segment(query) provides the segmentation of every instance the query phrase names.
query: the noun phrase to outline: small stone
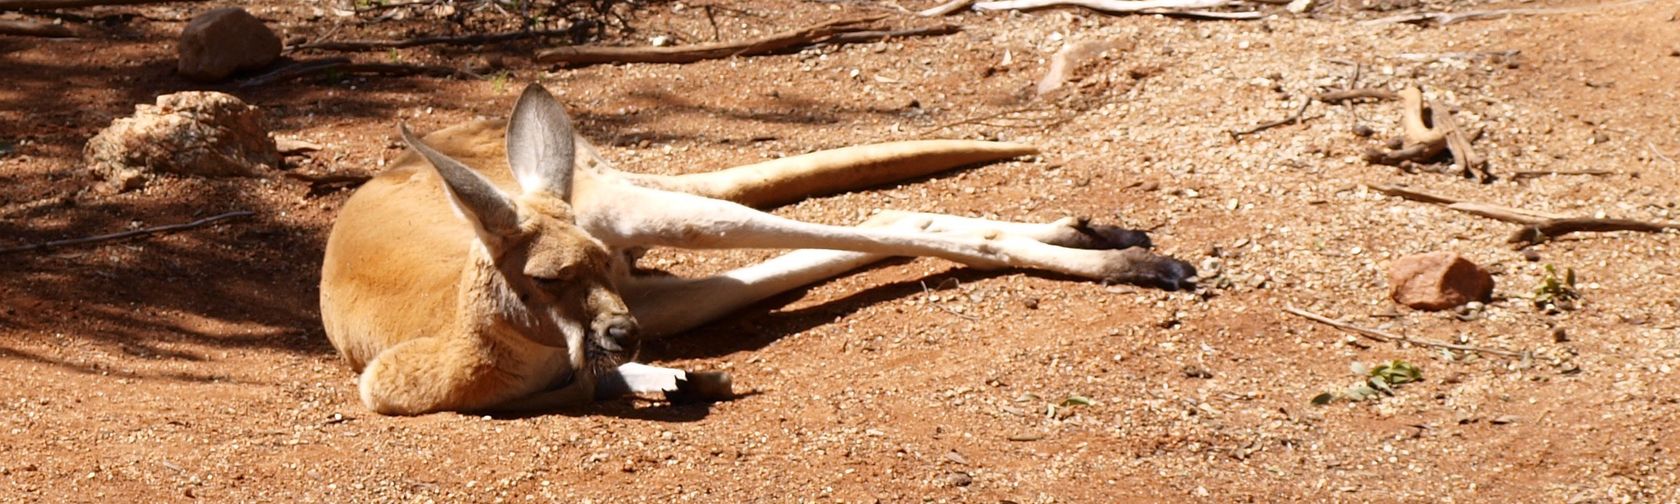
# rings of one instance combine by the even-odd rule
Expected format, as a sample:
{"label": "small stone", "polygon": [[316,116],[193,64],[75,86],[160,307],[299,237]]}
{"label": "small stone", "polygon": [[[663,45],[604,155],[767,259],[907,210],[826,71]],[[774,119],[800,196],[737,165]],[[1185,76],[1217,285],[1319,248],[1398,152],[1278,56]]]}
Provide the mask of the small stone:
{"label": "small stone", "polygon": [[1598,145],[1603,144],[1609,142],[1610,138],[1607,134],[1601,131],[1598,131],[1593,134],[1591,143],[1594,145]]}
{"label": "small stone", "polygon": [[1556,327],[1551,331],[1551,335],[1554,341],[1559,343],[1568,342],[1569,340],[1566,330],[1562,327]]}
{"label": "small stone", "polygon": [[183,30],[179,40],[177,70],[183,77],[202,82],[221,81],[235,72],[265,67],[279,57],[281,50],[281,41],[264,23],[240,7],[226,7],[205,12],[194,17]]}
{"label": "small stone", "polygon": [[1441,310],[1456,307],[1472,301],[1490,301],[1493,287],[1492,277],[1486,270],[1456,253],[1450,252],[1434,252],[1403,257],[1391,263],[1388,273],[1391,289],[1390,299],[1398,303],[1415,309],[1428,310]]}
{"label": "small stone", "polygon": [[973,481],[972,477],[966,473],[962,472],[951,472],[946,475],[945,480],[948,486],[959,487],[965,487],[971,485]]}
{"label": "small stone", "polygon": [[1039,298],[1035,297],[1028,297],[1021,301],[1023,306],[1028,309],[1035,310],[1039,308],[1040,304]]}
{"label": "small stone", "polygon": [[1531,249],[1524,249],[1521,253],[1524,259],[1529,262],[1537,262],[1541,259],[1541,255],[1538,251]]}

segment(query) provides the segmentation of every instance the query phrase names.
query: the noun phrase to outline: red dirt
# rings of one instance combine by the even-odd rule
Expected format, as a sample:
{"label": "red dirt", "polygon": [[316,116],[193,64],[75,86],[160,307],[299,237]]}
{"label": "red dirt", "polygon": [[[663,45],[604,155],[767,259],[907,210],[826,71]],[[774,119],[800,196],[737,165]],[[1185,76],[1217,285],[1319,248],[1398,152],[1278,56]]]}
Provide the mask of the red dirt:
{"label": "red dirt", "polygon": [[[1536,263],[1505,246],[1509,225],[1365,191],[1363,184],[1401,183],[1454,197],[1569,214],[1680,221],[1680,5],[1664,0],[1566,14],[1465,22],[1444,27],[1362,26],[1356,21],[1388,14],[1333,3],[1306,17],[1263,5],[1264,21],[1206,21],[1061,10],[958,15],[965,33],[681,65],[632,65],[558,69],[529,64],[533,43],[466,48],[423,47],[358,56],[446,65],[506,64],[506,78],[469,81],[422,77],[315,78],[252,89],[192,84],[173,75],[173,36],[200,4],[82,9],[68,21],[94,36],[63,41],[0,36],[0,247],[178,222],[238,209],[258,212],[256,218],[147,239],[0,256],[0,495],[0,502],[252,501],[979,501],[983,502],[1324,501],[1658,502],[1680,500],[1680,390],[1672,370],[1680,365],[1680,235],[1578,234],[1539,246]],[[919,137],[1000,138],[1043,145],[1042,159],[993,164],[926,181],[802,202],[778,213],[822,222],[855,223],[879,207],[1038,221],[1076,214],[1151,229],[1161,250],[1199,264],[1217,250],[1223,271],[1199,293],[1169,293],[1020,272],[973,272],[936,260],[902,261],[793,293],[675,340],[654,343],[644,356],[666,366],[730,370],[745,398],[706,406],[627,399],[580,411],[506,420],[447,414],[399,419],[368,414],[319,327],[316,291],[323,240],[348,190],[313,191],[296,178],[159,180],[136,192],[103,195],[79,161],[83,141],[157,95],[191,88],[228,90],[269,112],[275,134],[325,146],[287,168],[314,173],[369,173],[397,153],[397,121],[425,131],[477,116],[503,115],[525,81],[546,83],[623,169],[660,172],[706,170],[831,147]],[[1289,116],[1305,94],[1344,87],[1354,68],[1337,61],[1360,62],[1362,86],[1417,86],[1457,111],[1503,180],[1486,186],[1452,175],[1366,165],[1358,154],[1380,142],[1351,134],[1356,115],[1383,137],[1399,132],[1394,105],[1311,106],[1304,121],[1233,140],[1226,131]],[[774,1],[737,6],[654,4],[629,19],[637,34],[607,36],[605,43],[639,44],[660,33],[697,41],[732,39],[840,17],[895,11],[893,2]],[[1455,249],[1495,272],[1495,301],[1472,317],[1392,309],[1382,272],[1392,257]],[[435,32],[422,10],[406,21],[341,18],[306,5],[260,0],[246,5],[288,39],[400,37]],[[1532,359],[1513,361],[1367,343],[1279,311],[1287,304],[1418,337],[1532,351]],[[1313,406],[1310,397],[1357,382],[1351,363],[1412,361],[1425,376],[1381,401]],[[1061,40],[1123,40],[1064,95],[1038,100],[1031,92]],[[1578,272],[1583,300],[1576,310],[1547,315],[1527,301],[1548,263]],[[766,256],[752,252],[650,255],[648,266],[697,274]],[[1611,169],[1611,176],[1508,177],[1519,170]],[[1471,2],[1363,2],[1461,10],[1491,7]]]}

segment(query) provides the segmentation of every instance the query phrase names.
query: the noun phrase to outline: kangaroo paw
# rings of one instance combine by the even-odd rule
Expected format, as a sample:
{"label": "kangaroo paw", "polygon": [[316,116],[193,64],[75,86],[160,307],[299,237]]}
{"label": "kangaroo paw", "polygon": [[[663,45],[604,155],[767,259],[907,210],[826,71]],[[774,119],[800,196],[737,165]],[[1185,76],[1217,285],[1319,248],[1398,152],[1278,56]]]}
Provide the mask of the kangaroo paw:
{"label": "kangaroo paw", "polygon": [[1128,248],[1120,251],[1122,259],[1115,266],[1115,271],[1107,278],[1112,281],[1159,288],[1170,291],[1193,288],[1197,280],[1195,267],[1186,262],[1166,256],[1158,255],[1141,248]]}
{"label": "kangaroo paw", "polygon": [[1116,250],[1137,247],[1146,249],[1152,247],[1152,242],[1146,233],[1142,231],[1123,228],[1117,226],[1102,224],[1092,224],[1086,219],[1080,218],[1071,227],[1081,235],[1075,242],[1067,246],[1077,248],[1107,250]]}

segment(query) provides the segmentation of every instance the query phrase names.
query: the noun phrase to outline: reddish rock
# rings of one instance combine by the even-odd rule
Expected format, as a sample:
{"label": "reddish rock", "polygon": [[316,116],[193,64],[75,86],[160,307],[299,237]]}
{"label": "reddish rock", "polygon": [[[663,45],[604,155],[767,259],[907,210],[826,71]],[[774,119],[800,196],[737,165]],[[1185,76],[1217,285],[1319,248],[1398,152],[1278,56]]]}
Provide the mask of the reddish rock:
{"label": "reddish rock", "polygon": [[238,71],[265,67],[279,57],[282,48],[280,39],[261,21],[243,9],[236,7],[228,7],[209,11],[194,17],[182,31],[179,41],[178,73],[187,78],[203,82],[219,81]]}
{"label": "reddish rock", "polygon": [[1483,268],[1454,252],[1434,252],[1403,257],[1391,263],[1388,273],[1391,289],[1391,300],[1414,309],[1429,310],[1442,310],[1462,305],[1472,301],[1489,301],[1493,290],[1492,276]]}

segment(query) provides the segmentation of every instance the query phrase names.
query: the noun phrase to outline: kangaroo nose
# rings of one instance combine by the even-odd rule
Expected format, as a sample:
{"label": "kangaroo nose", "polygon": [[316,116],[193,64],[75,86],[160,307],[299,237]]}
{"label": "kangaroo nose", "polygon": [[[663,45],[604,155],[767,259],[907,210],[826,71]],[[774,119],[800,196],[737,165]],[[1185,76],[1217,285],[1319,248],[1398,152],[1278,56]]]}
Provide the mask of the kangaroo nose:
{"label": "kangaroo nose", "polygon": [[639,327],[634,319],[625,315],[612,315],[606,320],[604,326],[598,333],[598,341],[602,349],[611,352],[624,352],[628,350],[633,351],[639,348]]}

